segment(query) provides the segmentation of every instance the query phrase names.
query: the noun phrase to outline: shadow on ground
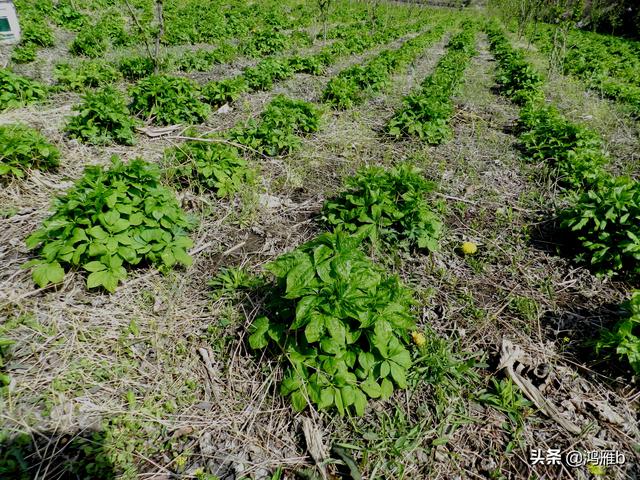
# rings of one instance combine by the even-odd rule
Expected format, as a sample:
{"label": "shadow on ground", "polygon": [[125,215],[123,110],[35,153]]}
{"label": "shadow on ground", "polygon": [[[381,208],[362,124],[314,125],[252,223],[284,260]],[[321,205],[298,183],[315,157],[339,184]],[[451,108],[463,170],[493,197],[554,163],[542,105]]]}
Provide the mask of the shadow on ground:
{"label": "shadow on ground", "polygon": [[0,478],[15,480],[38,480],[51,479],[64,480],[91,479],[110,480],[116,477],[113,466],[103,449],[104,439],[104,432],[86,431],[81,433],[71,434],[60,434],[48,432],[33,432],[29,434],[20,434],[6,438],[0,438]]}

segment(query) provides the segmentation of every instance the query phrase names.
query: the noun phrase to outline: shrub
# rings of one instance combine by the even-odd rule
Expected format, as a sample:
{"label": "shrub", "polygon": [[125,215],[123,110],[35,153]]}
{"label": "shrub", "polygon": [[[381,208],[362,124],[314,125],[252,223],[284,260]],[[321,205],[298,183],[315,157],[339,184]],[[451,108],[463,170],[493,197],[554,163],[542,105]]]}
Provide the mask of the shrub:
{"label": "shrub", "polygon": [[602,177],[589,189],[577,197],[574,203],[560,214],[562,227],[566,230],[576,253],[576,260],[590,266],[599,274],[605,275],[624,274],[635,278],[640,272],[640,183],[628,177],[613,178],[606,176]]}
{"label": "shrub", "polygon": [[263,154],[273,156],[287,154],[301,146],[298,135],[311,133],[319,130],[320,112],[313,104],[298,100],[293,100],[280,95],[273,99],[261,115],[259,124],[252,120],[244,126],[232,129],[229,134],[230,138]]}
{"label": "shrub", "polygon": [[37,131],[24,125],[16,124],[0,126],[0,177],[8,175],[19,177],[23,177],[25,172],[32,168],[47,170],[58,168],[60,154],[57,148],[50,144],[48,140]]}
{"label": "shrub", "polygon": [[118,69],[126,79],[134,81],[144,78],[153,74],[155,67],[153,60],[147,57],[137,56],[132,56],[130,57],[125,57],[120,59],[118,63]]}
{"label": "shrub", "polygon": [[17,75],[6,69],[0,69],[0,111],[10,108],[14,108],[22,106],[29,103],[44,99],[47,93],[46,88],[42,85],[38,83]]}
{"label": "shrub", "polygon": [[138,158],[126,165],[114,157],[112,167],[88,166],[83,176],[67,194],[57,199],[53,213],[43,224],[41,228],[27,238],[27,248],[37,250],[38,258],[25,264],[25,268],[33,268],[32,274],[35,283],[41,287],[61,282],[66,272],[80,267],[89,272],[87,288],[103,287],[110,292],[114,292],[119,282],[127,277],[127,269],[145,262],[158,266],[161,271],[166,271],[178,264],[189,265],[192,261],[186,251],[193,244],[185,232],[191,225],[171,191],[160,185],[160,170]]}
{"label": "shrub", "polygon": [[83,103],[72,108],[79,114],[70,119],[65,130],[73,137],[80,139],[88,143],[99,145],[114,142],[126,145],[132,145],[134,141],[135,120],[131,117],[124,98],[118,91],[111,87],[107,87],[95,92],[89,92],[83,96]]}
{"label": "shrub", "polygon": [[244,77],[240,76],[240,77],[210,82],[203,87],[201,93],[204,101],[209,104],[215,107],[219,107],[225,104],[235,102],[242,94],[248,90],[248,86]]}
{"label": "shrub", "polygon": [[75,91],[80,91],[87,87],[95,88],[111,84],[119,80],[121,76],[118,70],[112,65],[100,60],[84,61],[75,67],[67,63],[57,64],[55,68],[55,75],[58,84],[67,89]]}
{"label": "shrub", "polygon": [[96,58],[104,55],[107,49],[107,42],[104,33],[95,26],[90,26],[80,31],[70,46],[69,50],[73,55],[80,56],[85,56],[91,58]]}
{"label": "shrub", "polygon": [[194,184],[199,187],[214,191],[218,197],[225,197],[230,196],[238,192],[255,178],[255,174],[249,167],[247,163],[238,153],[236,148],[224,144],[201,141],[190,141],[165,151],[165,159],[169,164],[167,176],[183,185]]}
{"label": "shrub", "polygon": [[357,415],[363,415],[369,398],[389,398],[396,387],[406,388],[406,374],[412,363],[410,353],[405,347],[414,322],[410,312],[411,292],[401,285],[398,277],[390,277],[359,250],[359,240],[340,232],[324,234],[265,267],[276,279],[266,304],[266,315],[256,319],[250,327],[249,344],[254,349],[268,348],[288,364],[280,390],[282,395],[289,396],[295,409],[301,411],[311,402],[321,409],[335,408],[341,415],[353,409]]}
{"label": "shrub", "polygon": [[634,291],[630,300],[625,306],[628,313],[626,317],[615,324],[611,330],[605,330],[601,332],[600,337],[595,344],[597,355],[603,351],[608,352],[615,352],[620,360],[625,360],[630,366],[635,374],[640,375],[640,291]]}
{"label": "shrub", "polygon": [[348,178],[346,182],[347,189],[334,198],[326,201],[323,207],[323,219],[332,228],[340,228],[359,237],[368,239],[375,248],[419,248],[434,251],[438,249],[438,242],[442,229],[442,223],[426,202],[426,195],[433,190],[433,185],[424,180],[418,168],[404,164],[388,170],[378,167],[373,167],[362,170],[353,177]]}
{"label": "shrub", "polygon": [[201,102],[198,98],[198,87],[188,79],[172,77],[164,75],[153,75],[140,81],[136,86],[131,89],[132,102],[130,106],[131,110],[140,116],[149,120],[158,125],[167,125],[183,123],[199,123],[205,120],[210,112],[209,106]]}

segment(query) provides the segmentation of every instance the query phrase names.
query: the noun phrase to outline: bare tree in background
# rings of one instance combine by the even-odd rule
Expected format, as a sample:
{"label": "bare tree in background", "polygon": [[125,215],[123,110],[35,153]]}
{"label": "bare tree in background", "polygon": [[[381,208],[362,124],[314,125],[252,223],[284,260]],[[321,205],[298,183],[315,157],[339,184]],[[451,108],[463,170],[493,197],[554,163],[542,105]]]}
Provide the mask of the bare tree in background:
{"label": "bare tree in background", "polygon": [[[153,61],[155,74],[159,72],[161,64],[161,54],[160,49],[161,39],[164,34],[164,29],[163,0],[155,0],[155,10],[156,22],[155,29],[150,26],[144,27],[139,20],[137,15],[129,0],[124,0],[129,12],[142,38],[148,57]],[[151,36],[156,36],[152,41]],[[152,49],[152,42],[155,48]]]}
{"label": "bare tree in background", "polygon": [[321,20],[323,24],[323,37],[326,42],[327,36],[327,27],[329,12],[332,2],[332,0],[318,0],[318,5],[320,12]]}

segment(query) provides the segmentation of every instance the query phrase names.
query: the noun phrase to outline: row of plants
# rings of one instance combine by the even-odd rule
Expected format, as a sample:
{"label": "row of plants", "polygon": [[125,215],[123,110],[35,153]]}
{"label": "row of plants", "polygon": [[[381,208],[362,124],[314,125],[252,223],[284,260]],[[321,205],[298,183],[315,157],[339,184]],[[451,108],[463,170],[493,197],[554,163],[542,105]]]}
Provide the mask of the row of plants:
{"label": "row of plants", "polygon": [[402,107],[395,113],[386,126],[386,132],[396,138],[408,136],[416,136],[430,144],[438,144],[452,137],[450,120],[454,112],[452,97],[463,77],[464,72],[472,56],[476,53],[474,48],[476,29],[475,23],[467,23],[461,32],[452,37],[448,43],[446,53],[439,61],[433,73],[424,80],[419,89],[403,99]]}
{"label": "row of plants", "polygon": [[[634,116],[640,116],[640,49],[637,42],[620,37],[575,29],[568,31],[566,51],[561,60],[564,71],[581,79],[591,88],[606,96],[629,106]],[[555,27],[547,25],[539,25],[534,32],[530,32],[530,37],[545,53],[550,54],[554,48],[553,40]]]}
{"label": "row of plants", "polygon": [[361,53],[374,46],[388,42],[409,32],[421,28],[424,22],[420,21],[404,24],[398,24],[378,30],[373,36],[366,35],[368,27],[361,24],[349,26],[348,30],[349,34],[335,41],[315,54],[304,56],[297,55],[284,58],[268,58],[261,61],[254,67],[247,67],[241,75],[233,78],[210,82],[203,87],[203,96],[206,102],[215,107],[234,102],[245,92],[260,90],[265,91],[271,89],[275,82],[289,78],[297,73],[305,73],[315,75],[321,75],[326,68],[336,62],[339,58],[353,54]]}
{"label": "row of plants", "polygon": [[454,20],[447,19],[429,30],[405,42],[398,48],[394,50],[385,50],[369,61],[364,65],[355,65],[344,70],[335,77],[329,81],[322,94],[323,101],[335,108],[342,109],[347,109],[364,102],[368,95],[379,91],[388,85],[392,74],[401,70],[411,63],[427,47],[439,40]]}
{"label": "row of plants", "polygon": [[[615,177],[602,168],[608,161],[601,138],[594,132],[565,118],[554,106],[545,104],[541,78],[524,59],[522,52],[514,50],[500,27],[494,24],[487,27],[491,47],[499,64],[498,80],[504,94],[522,105],[519,130],[524,154],[528,159],[542,163],[563,189],[563,208],[556,212],[568,246],[576,261],[589,267],[598,275],[624,278],[636,283],[640,274],[640,183],[628,176]],[[599,348],[613,347],[612,337],[625,341],[615,347],[619,356],[626,359],[637,373],[637,356],[640,349],[636,315],[634,320],[626,319],[614,326],[612,332],[605,333]],[[514,76],[506,78],[512,71],[517,72]]]}

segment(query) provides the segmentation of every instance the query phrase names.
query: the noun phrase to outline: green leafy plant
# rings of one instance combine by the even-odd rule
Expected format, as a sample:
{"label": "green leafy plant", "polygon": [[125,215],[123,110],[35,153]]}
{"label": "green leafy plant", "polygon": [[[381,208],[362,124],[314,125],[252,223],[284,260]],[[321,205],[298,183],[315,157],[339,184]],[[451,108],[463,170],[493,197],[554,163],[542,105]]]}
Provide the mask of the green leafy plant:
{"label": "green leafy plant", "polygon": [[46,87],[38,83],[21,76],[17,75],[6,69],[0,69],[0,111],[10,108],[20,107],[26,104],[44,99],[47,94]]}
{"label": "green leafy plant", "polygon": [[119,60],[117,66],[118,70],[122,73],[123,77],[129,80],[135,81],[149,76],[154,73],[155,65],[152,58],[140,56],[127,56],[129,57],[124,57]]}
{"label": "green leafy plant", "polygon": [[43,170],[50,170],[58,167],[60,154],[58,149],[36,130],[21,124],[0,126],[0,178],[7,176],[23,177],[28,170],[32,168]]}
{"label": "green leafy plant", "polygon": [[429,206],[426,197],[433,189],[433,185],[424,180],[418,168],[405,164],[388,170],[378,167],[370,167],[347,179],[346,183],[347,189],[334,198],[327,200],[323,207],[323,220],[333,228],[340,228],[359,237],[368,239],[375,248],[419,248],[434,251],[438,249],[438,242],[442,229],[442,222]]}
{"label": "green leafy plant", "polygon": [[242,94],[248,90],[248,86],[244,77],[240,76],[240,77],[210,82],[205,85],[202,89],[201,94],[205,102],[215,107],[220,107],[228,103],[232,103],[239,99]]}
{"label": "green leafy plant", "polygon": [[265,316],[256,319],[250,327],[249,344],[254,349],[268,349],[288,365],[280,388],[281,394],[290,397],[293,407],[300,412],[311,402],[321,409],[335,408],[341,415],[348,411],[363,415],[369,398],[389,398],[396,387],[407,388],[407,372],[413,363],[407,347],[409,332],[415,325],[409,308],[412,303],[411,292],[401,285],[398,277],[390,277],[359,250],[359,239],[339,232],[324,234],[265,267],[276,279],[268,297]]}
{"label": "green leafy plant", "polygon": [[37,48],[35,44],[28,43],[19,45],[12,50],[11,58],[12,62],[20,64],[27,63],[31,62],[35,60],[37,56]]}
{"label": "green leafy plant", "polygon": [[293,100],[280,95],[273,99],[260,116],[260,121],[257,123],[251,119],[245,126],[236,127],[229,132],[230,138],[260,153],[272,156],[287,154],[300,147],[300,135],[316,132],[319,127],[321,113],[313,104],[299,100]]}
{"label": "green leafy plant", "polygon": [[104,55],[107,49],[107,41],[103,31],[95,26],[89,26],[82,29],[71,44],[69,48],[70,53],[77,56],[85,56],[91,58],[96,58]]}
{"label": "green leafy plant", "polygon": [[386,128],[387,133],[397,138],[404,136],[417,136],[431,144],[439,144],[450,138],[453,133],[449,124],[454,111],[454,107],[451,97],[455,91],[471,58],[475,53],[473,46],[475,39],[475,28],[474,24],[468,24],[463,31],[454,36],[448,43],[447,52],[439,61],[434,72],[423,81],[420,89],[403,99],[403,106],[390,120]]}
{"label": "green leafy plant", "polygon": [[220,143],[206,142],[207,138],[202,141],[189,141],[170,149],[165,152],[165,158],[169,166],[167,175],[171,180],[175,180],[184,185],[192,184],[205,189],[214,191],[220,197],[232,196],[254,180],[255,173],[238,153],[237,148]]}
{"label": "green leafy plant", "polygon": [[83,176],[68,193],[56,200],[53,214],[43,222],[42,227],[27,238],[27,247],[36,250],[39,257],[25,264],[24,268],[32,268],[33,281],[41,287],[61,282],[66,272],[80,268],[88,271],[87,288],[102,287],[110,292],[114,292],[119,282],[127,277],[127,268],[146,263],[156,265],[162,271],[166,271],[178,264],[190,265],[191,259],[186,250],[193,244],[185,232],[193,226],[180,207],[173,193],[160,184],[160,172],[155,166],[138,159],[126,164],[114,157],[111,167],[91,166],[87,167]]}
{"label": "green leafy plant", "polygon": [[21,45],[25,46],[29,45],[43,47],[52,47],[55,43],[55,38],[52,30],[42,18],[30,17],[28,15],[26,19],[21,19]]}
{"label": "green leafy plant", "polygon": [[613,178],[603,175],[592,187],[577,196],[570,206],[560,213],[561,225],[566,232],[569,240],[568,245],[575,253],[576,260],[593,268],[598,274],[607,275],[622,274],[635,277],[640,273],[640,184],[635,180],[628,177]]}
{"label": "green leafy plant", "polygon": [[294,72],[289,63],[286,59],[269,58],[261,61],[254,67],[246,68],[243,72],[243,76],[248,86],[251,90],[268,90],[272,88],[274,82],[282,80],[291,77]]}
{"label": "green leafy plant", "polygon": [[397,50],[385,50],[371,60],[365,65],[355,65],[341,72],[335,77],[330,80],[322,95],[323,101],[339,109],[348,109],[363,102],[368,93],[380,91],[388,85],[392,73],[400,70],[412,62],[426,46],[430,45],[443,35],[444,29],[437,27],[405,42]]}
{"label": "green leafy plant", "polygon": [[597,354],[601,354],[603,351],[609,354],[615,353],[619,360],[625,360],[630,366],[635,374],[640,375],[640,291],[633,291],[630,301],[626,303],[625,308],[627,312],[626,318],[619,321],[610,329],[606,329],[602,331],[599,338],[595,343],[595,349]]}
{"label": "green leafy plant", "polygon": [[288,37],[281,32],[272,30],[268,30],[258,31],[241,45],[241,50],[245,55],[256,58],[275,54],[284,50],[290,46],[290,41]]}
{"label": "green leafy plant", "polygon": [[197,85],[187,79],[160,75],[153,75],[142,80],[131,89],[132,101],[129,108],[136,114],[159,125],[167,125],[183,123],[199,123],[205,120],[210,112],[210,107],[199,100],[199,90]]}
{"label": "green leafy plant", "polygon": [[77,116],[71,117],[65,129],[68,134],[72,137],[80,139],[88,143],[99,145],[114,142],[125,145],[132,145],[134,141],[134,129],[137,122],[131,116],[126,104],[125,99],[121,93],[112,87],[106,87],[95,92],[89,92],[84,95],[82,103],[73,107],[74,111],[78,112]]}
{"label": "green leafy plant", "polygon": [[489,38],[491,50],[496,57],[500,68],[497,77],[498,84],[502,93],[516,103],[522,105],[530,102],[544,100],[544,92],[542,91],[543,77],[525,60],[523,52],[513,49],[504,33],[499,25],[492,23],[485,28]]}
{"label": "green leafy plant", "polygon": [[121,78],[120,72],[112,65],[100,60],[84,61],[75,67],[67,63],[57,64],[55,68],[55,74],[57,82],[60,86],[66,89],[76,91],[80,91],[87,87],[94,88],[113,84]]}
{"label": "green leafy plant", "polygon": [[228,62],[235,56],[236,52],[234,47],[229,44],[225,44],[214,50],[208,50],[202,49],[194,51],[187,51],[178,59],[177,64],[178,69],[186,72],[197,71],[204,72],[210,70],[213,65]]}
{"label": "green leafy plant", "polygon": [[520,123],[524,131],[520,135],[523,150],[526,156],[535,161],[544,162],[551,167],[552,171],[562,184],[577,188],[583,187],[598,179],[601,175],[600,168],[607,160],[603,152],[603,144],[598,134],[568,120],[553,106],[541,106],[535,103],[531,103],[522,109]]}

